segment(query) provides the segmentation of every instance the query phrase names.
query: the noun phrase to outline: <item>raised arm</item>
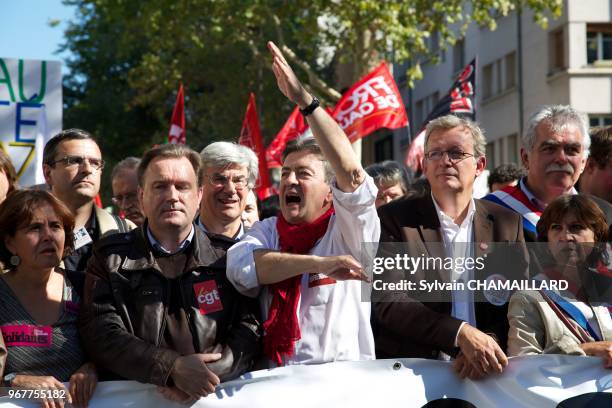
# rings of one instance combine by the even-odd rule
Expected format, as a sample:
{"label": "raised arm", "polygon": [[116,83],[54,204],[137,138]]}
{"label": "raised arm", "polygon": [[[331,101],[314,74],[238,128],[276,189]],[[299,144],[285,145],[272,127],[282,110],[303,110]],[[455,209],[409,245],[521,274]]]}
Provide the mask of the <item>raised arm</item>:
{"label": "raised arm", "polygon": [[[362,184],[365,178],[365,172],[354,152],[347,136],[334,119],[323,108],[317,108],[310,115],[306,116],[306,120],[311,129],[316,140],[325,156],[330,163],[335,173],[337,187],[344,192],[353,192]],[[290,100],[302,109],[310,105],[314,97],[308,93],[299,80],[276,45],[272,42],[268,42],[268,47],[273,57],[272,68],[276,77],[279,89]]]}

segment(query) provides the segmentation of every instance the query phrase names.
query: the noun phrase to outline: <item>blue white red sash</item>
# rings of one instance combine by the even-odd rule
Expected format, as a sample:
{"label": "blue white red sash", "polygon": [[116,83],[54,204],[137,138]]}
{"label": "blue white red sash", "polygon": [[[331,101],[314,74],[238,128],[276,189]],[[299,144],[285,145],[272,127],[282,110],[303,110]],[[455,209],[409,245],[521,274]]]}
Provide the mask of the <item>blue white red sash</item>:
{"label": "blue white red sash", "polygon": [[483,199],[499,204],[520,214],[523,219],[523,228],[537,235],[536,225],[539,220],[542,213],[528,198],[518,185],[516,186],[508,186],[501,190],[496,191],[487,195]]}
{"label": "blue white red sash", "polygon": [[[541,289],[540,292],[550,299],[562,312],[576,323],[596,341],[601,341],[601,338],[593,328],[584,314],[571,302],[557,292],[547,289]],[[535,275],[534,279],[539,281],[546,280],[548,274],[541,274]]]}

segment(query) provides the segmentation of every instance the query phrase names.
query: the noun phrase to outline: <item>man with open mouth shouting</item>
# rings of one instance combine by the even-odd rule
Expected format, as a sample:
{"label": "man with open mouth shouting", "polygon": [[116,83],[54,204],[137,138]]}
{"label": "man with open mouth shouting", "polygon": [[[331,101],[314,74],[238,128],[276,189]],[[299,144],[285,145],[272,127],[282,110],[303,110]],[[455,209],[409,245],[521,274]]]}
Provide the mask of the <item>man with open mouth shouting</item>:
{"label": "man with open mouth shouting", "polygon": [[279,189],[281,214],[259,222],[228,251],[227,277],[241,293],[254,297],[259,295],[264,313],[264,352],[270,361],[277,365],[327,362],[341,360],[374,359],[374,345],[370,322],[370,303],[361,302],[361,281],[368,281],[359,260],[362,242],[378,242],[380,226],[375,207],[377,189],[373,181],[362,168],[345,134],[336,122],[319,105],[319,101],[306,91],[277,47],[271,41],[268,45],[273,57],[273,70],[282,93],[299,106],[315,138],[300,138],[288,143],[282,157],[283,164]]}

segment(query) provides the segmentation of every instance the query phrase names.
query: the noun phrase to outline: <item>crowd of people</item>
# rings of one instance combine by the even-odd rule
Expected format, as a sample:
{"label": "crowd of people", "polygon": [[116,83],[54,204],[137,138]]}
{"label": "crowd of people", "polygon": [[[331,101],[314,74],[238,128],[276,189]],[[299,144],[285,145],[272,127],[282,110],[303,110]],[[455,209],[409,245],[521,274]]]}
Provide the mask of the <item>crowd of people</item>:
{"label": "crowd of people", "polygon": [[[491,193],[482,199],[474,199],[474,181],[486,168],[485,135],[475,122],[451,115],[432,120],[426,127],[423,177],[414,181],[401,164],[383,161],[363,169],[342,129],[301,84],[278,48],[269,42],[273,69],[280,91],[301,109],[313,136],[289,141],[283,154],[279,194],[258,203],[254,190],[258,176],[258,159],[251,149],[227,141],[211,143],[198,153],[184,145],[166,144],[120,161],[112,171],[113,202],[119,216],[95,206],[105,162],[95,138],[85,130],[67,129],[50,139],[44,148],[43,165],[46,186],[17,189],[16,173],[7,156],[0,153],[0,323],[0,375],[4,386],[66,391],[69,402],[86,407],[99,381],[125,379],[156,385],[165,398],[186,403],[213,393],[219,384],[252,370],[295,364],[318,364],[336,361],[412,357],[451,360],[458,376],[475,380],[505,371],[509,356],[548,353],[598,356],[612,369],[612,329],[609,254],[612,190],[612,129],[588,129],[587,116],[567,106],[547,106],[532,115],[522,141],[521,158],[524,169],[509,164],[493,170],[488,181]],[[456,289],[434,301],[427,301],[408,290],[387,290],[365,301],[363,293],[373,290],[362,244],[374,243],[379,255],[393,256],[387,243],[401,244],[409,254],[454,257],[483,254],[495,242],[512,243],[517,250],[514,275],[539,281],[567,279],[566,291],[520,290],[504,302],[482,301],[474,291]],[[473,266],[461,271],[388,269],[385,281],[419,280],[432,273],[447,281],[465,281],[480,274]],[[548,256],[543,256],[526,242],[540,243]],[[63,400],[43,400],[46,407],[63,406]]]}

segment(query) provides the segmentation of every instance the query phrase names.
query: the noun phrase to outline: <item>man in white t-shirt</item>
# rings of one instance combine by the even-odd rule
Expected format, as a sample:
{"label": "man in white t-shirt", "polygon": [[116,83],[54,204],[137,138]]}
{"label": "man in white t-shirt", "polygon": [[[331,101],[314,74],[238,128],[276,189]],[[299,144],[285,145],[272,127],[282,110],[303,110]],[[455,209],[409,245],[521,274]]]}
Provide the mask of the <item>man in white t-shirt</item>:
{"label": "man in white t-shirt", "polygon": [[281,214],[259,222],[228,251],[227,276],[240,293],[254,297],[260,296],[265,319],[264,353],[276,365],[288,364],[321,363],[339,360],[374,359],[374,344],[370,321],[370,303],[361,302],[361,281],[368,280],[359,261],[362,242],[377,242],[380,235],[380,226],[375,207],[377,189],[371,177],[367,176],[342,129],[319,105],[319,101],[307,93],[276,46],[269,42],[269,47],[274,59],[273,69],[282,93],[299,106],[313,132],[314,138],[294,140],[288,144],[282,158],[283,164],[279,189]]}

